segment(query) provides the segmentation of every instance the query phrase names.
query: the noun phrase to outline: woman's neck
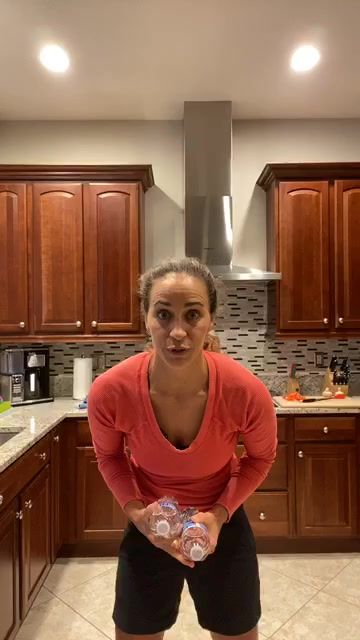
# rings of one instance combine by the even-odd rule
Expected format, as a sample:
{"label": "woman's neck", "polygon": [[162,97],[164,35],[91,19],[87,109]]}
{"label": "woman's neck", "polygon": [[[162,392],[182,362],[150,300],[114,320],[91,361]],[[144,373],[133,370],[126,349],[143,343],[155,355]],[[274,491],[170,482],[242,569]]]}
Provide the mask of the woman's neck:
{"label": "woman's neck", "polygon": [[148,372],[149,387],[151,392],[167,396],[174,396],[178,397],[192,395],[207,391],[208,387],[208,378],[209,376],[207,362],[205,357],[202,352],[197,361],[189,363],[189,366],[181,369],[175,369],[166,365],[154,352],[151,356]]}

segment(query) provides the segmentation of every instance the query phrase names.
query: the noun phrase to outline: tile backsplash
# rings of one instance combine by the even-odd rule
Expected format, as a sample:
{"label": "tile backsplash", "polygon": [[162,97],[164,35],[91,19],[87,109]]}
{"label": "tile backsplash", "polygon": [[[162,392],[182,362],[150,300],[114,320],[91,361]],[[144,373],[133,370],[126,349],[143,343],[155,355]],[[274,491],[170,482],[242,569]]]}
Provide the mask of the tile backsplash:
{"label": "tile backsplash", "polygon": [[[301,390],[305,393],[319,393],[325,368],[320,369],[315,366],[315,353],[323,353],[324,365],[328,364],[332,352],[341,358],[347,356],[351,361],[351,380],[350,393],[360,395],[360,339],[327,339],[323,338],[277,339],[270,336],[268,323],[269,289],[266,283],[234,283],[219,284],[219,309],[216,324],[216,332],[220,340],[223,351],[227,353],[261,378],[274,394],[280,394],[284,392],[290,364],[294,362],[298,364]],[[94,366],[103,365],[107,368],[130,356],[143,350],[145,345],[141,343],[106,342],[89,344],[57,343],[50,346],[50,371],[52,392],[57,396],[72,396],[72,384],[73,359],[81,354],[94,357]],[[103,368],[95,368],[94,375],[100,374]]]}

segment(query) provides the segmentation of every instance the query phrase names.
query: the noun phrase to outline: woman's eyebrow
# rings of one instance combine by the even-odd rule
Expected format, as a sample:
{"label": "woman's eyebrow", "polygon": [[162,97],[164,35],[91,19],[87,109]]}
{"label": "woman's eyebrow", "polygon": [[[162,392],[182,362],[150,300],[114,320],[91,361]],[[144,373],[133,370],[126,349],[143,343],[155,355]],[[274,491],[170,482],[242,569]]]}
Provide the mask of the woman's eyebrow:
{"label": "woman's eyebrow", "polygon": [[[204,307],[204,305],[202,302],[198,301],[190,301],[192,302],[188,302],[183,306],[187,307],[197,305]],[[166,301],[159,300],[155,302],[154,305],[155,306],[159,304],[165,306],[171,306],[171,303]]]}

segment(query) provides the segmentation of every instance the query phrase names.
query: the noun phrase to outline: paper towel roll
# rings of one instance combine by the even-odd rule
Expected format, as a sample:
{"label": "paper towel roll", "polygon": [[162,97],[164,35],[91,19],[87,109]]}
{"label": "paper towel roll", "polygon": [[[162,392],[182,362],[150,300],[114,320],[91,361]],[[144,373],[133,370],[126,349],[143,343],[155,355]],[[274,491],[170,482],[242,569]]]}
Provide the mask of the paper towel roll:
{"label": "paper towel roll", "polygon": [[84,399],[88,392],[92,383],[92,358],[74,358],[73,383],[73,398],[78,400]]}

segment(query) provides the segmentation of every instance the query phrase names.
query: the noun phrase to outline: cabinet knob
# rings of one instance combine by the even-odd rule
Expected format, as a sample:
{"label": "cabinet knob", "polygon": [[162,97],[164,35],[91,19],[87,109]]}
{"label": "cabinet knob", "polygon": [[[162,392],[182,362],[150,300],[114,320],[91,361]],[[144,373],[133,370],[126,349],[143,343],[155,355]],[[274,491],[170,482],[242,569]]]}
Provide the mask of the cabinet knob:
{"label": "cabinet knob", "polygon": [[323,320],[323,322],[326,326],[327,325],[329,321],[327,317],[326,316]]}
{"label": "cabinet knob", "polygon": [[20,322],[19,323],[19,327],[21,328],[25,328],[25,323],[26,322],[22,321]]}
{"label": "cabinet knob", "polygon": [[4,501],[4,499],[3,495],[0,495],[0,505],[2,505]]}
{"label": "cabinet knob", "polygon": [[338,322],[339,320],[339,324],[343,324],[344,320],[344,318],[343,317],[339,317]]}
{"label": "cabinet knob", "polygon": [[266,520],[266,516],[264,512],[260,512],[259,517],[260,520],[262,521]]}
{"label": "cabinet knob", "polygon": [[329,430],[330,429],[326,426],[324,426],[323,430],[324,434],[328,434]]}
{"label": "cabinet knob", "polygon": [[58,443],[60,438],[59,439],[59,435],[55,435],[53,438],[54,442]]}
{"label": "cabinet knob", "polygon": [[301,449],[298,453],[298,457],[301,458],[303,458],[304,457],[304,453]]}
{"label": "cabinet knob", "polygon": [[91,323],[91,325],[94,329],[95,328],[97,327],[97,321],[93,320]]}
{"label": "cabinet knob", "polygon": [[25,501],[25,507],[29,509],[33,508],[32,507],[32,502],[30,498],[28,501]]}
{"label": "cabinet knob", "polygon": [[82,325],[81,321],[79,320],[77,321],[76,322],[76,327],[80,328]]}
{"label": "cabinet knob", "polygon": [[45,461],[46,459],[46,453],[44,452],[42,453],[36,454],[40,459]]}
{"label": "cabinet knob", "polygon": [[16,513],[16,519],[18,519],[22,520],[23,518],[23,514],[22,510],[18,511]]}

